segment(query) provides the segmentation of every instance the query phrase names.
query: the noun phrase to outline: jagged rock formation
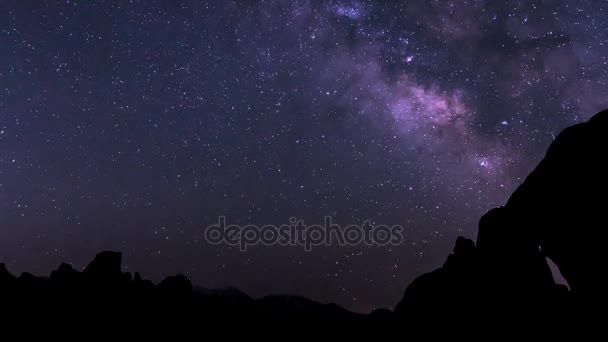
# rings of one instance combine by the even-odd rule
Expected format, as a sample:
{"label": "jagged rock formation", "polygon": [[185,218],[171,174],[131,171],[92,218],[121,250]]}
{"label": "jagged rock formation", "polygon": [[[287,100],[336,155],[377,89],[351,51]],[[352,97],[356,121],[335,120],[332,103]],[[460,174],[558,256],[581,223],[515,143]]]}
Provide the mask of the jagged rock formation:
{"label": "jagged rock formation", "polygon": [[157,285],[143,279],[138,272],[132,277],[130,273],[122,272],[120,253],[107,251],[98,254],[83,272],[76,271],[69,265],[64,263],[47,278],[39,277],[26,273],[17,278],[9,273],[4,264],[0,264],[0,301],[5,312],[39,313],[41,317],[48,314],[50,319],[64,319],[90,316],[118,322],[129,317],[175,322],[194,321],[198,319],[224,321],[250,321],[299,319],[312,320],[367,320],[369,316],[352,313],[333,304],[323,304],[295,296],[269,296],[259,299],[253,299],[236,289],[211,290],[193,287],[189,279],[182,275],[171,276],[164,279]]}

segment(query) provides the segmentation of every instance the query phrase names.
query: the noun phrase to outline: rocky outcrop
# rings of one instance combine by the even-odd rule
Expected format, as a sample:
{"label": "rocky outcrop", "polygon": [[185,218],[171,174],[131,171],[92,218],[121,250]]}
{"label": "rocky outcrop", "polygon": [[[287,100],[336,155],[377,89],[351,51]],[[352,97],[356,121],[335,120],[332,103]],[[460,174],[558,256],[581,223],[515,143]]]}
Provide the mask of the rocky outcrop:
{"label": "rocky outcrop", "polygon": [[[88,317],[94,317],[104,322],[109,321],[118,322],[135,317],[139,319],[173,322],[195,321],[201,319],[217,321],[272,320],[298,319],[313,320],[339,320],[368,319],[368,316],[353,313],[331,304],[323,304],[300,297],[290,296],[270,296],[259,299],[253,299],[236,289],[210,290],[193,288],[190,280],[183,275],[169,276],[156,285],[151,281],[143,279],[138,272],[133,276],[122,271],[120,253],[110,251],[99,253],[83,272],[76,271],[69,265],[64,263],[47,278],[39,277],[24,272],[18,279],[12,275],[0,263],[0,296],[4,312],[14,311],[37,312],[49,318],[62,319]],[[48,309],[54,310],[54,315],[49,314]]]}
{"label": "rocky outcrop", "polygon": [[[480,319],[513,311],[523,316],[564,318],[573,312],[573,308],[602,302],[605,296],[603,267],[607,264],[604,249],[608,222],[604,211],[608,204],[608,111],[603,111],[587,122],[565,129],[554,141],[543,160],[514,193],[504,207],[492,209],[480,219],[477,243],[461,238],[457,240],[455,249],[442,268],[417,278],[406,290],[402,301],[396,306],[395,314],[410,321],[441,320],[441,315],[458,311],[467,313],[466,319]],[[564,286],[555,284],[547,259],[554,261],[572,288],[571,292]],[[458,316],[442,317],[450,321],[458,320]]]}
{"label": "rocky outcrop", "polygon": [[592,297],[603,296],[605,284],[602,270],[606,264],[605,244],[608,230],[606,211],[608,205],[608,110],[599,113],[587,122],[567,128],[554,141],[543,160],[511,197],[506,205],[515,217],[520,218],[518,224],[540,247],[543,253],[554,261],[574,292],[581,296]]}

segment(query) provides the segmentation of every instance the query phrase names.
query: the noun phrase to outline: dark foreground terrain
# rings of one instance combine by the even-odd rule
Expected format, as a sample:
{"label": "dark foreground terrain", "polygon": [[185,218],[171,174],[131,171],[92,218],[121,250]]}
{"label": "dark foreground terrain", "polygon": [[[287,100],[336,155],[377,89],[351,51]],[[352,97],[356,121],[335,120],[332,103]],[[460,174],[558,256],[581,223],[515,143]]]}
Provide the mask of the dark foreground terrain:
{"label": "dark foreground terrain", "polygon": [[[454,250],[441,268],[420,277],[407,287],[403,298],[393,310],[377,310],[367,315],[355,314],[332,304],[321,304],[301,297],[275,296],[253,299],[236,289],[208,290],[194,288],[189,280],[181,275],[166,278],[157,285],[134,274],[121,272],[121,253],[101,252],[82,273],[63,263],[47,278],[24,273],[16,278],[0,263],[0,300],[3,312],[27,319],[44,318],[64,319],[78,317],[95,317],[107,320],[129,317],[169,320],[195,319],[243,321],[262,320],[307,320],[382,321],[397,322],[416,326],[448,322],[470,326],[480,321],[552,321],[552,329],[591,313],[602,319],[606,300],[606,232],[608,228],[608,110],[593,117],[589,122],[576,125],[564,130],[554,141],[543,160],[511,197],[505,206],[493,209],[480,219],[477,242],[460,237],[456,242]],[[572,289],[555,283],[546,259],[553,259]]]}

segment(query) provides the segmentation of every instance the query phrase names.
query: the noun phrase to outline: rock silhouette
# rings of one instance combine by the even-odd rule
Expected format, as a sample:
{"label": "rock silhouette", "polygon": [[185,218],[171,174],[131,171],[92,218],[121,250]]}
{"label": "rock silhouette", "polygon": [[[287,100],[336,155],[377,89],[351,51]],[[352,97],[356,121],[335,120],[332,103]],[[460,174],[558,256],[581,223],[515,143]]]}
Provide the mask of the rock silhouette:
{"label": "rock silhouette", "polygon": [[[396,306],[395,314],[411,321],[439,320],[438,313],[453,312],[455,308],[466,314],[462,320],[479,319],[501,316],[508,312],[517,312],[519,316],[532,319],[542,317],[558,322],[571,321],[576,310],[594,305],[603,305],[605,298],[603,266],[607,263],[604,248],[608,226],[603,208],[607,208],[608,178],[608,110],[596,114],[590,121],[567,128],[553,142],[544,159],[513,194],[504,207],[492,209],[480,219],[477,244],[463,238],[458,239],[453,253],[441,268],[418,278],[406,289],[403,300]],[[556,263],[572,290],[554,282],[547,258]],[[459,317],[450,317],[451,322]]]}
{"label": "rock silhouette", "polygon": [[598,271],[605,268],[607,256],[604,252],[608,225],[606,219],[608,184],[608,110],[596,114],[590,121],[567,128],[554,141],[543,160],[511,197],[506,206],[519,220],[520,229],[526,231],[530,240],[539,245],[545,255],[554,261],[576,295],[597,299],[605,296],[603,273]]}
{"label": "rock silhouette", "polygon": [[168,276],[157,285],[148,280],[144,280],[138,272],[134,276],[121,270],[121,253],[106,251],[98,254],[90,264],[81,272],[74,270],[72,266],[62,263],[48,278],[38,277],[25,272],[18,278],[8,272],[4,264],[0,264],[0,299],[4,310],[32,312],[44,312],[49,308],[59,309],[60,317],[67,319],[80,316],[101,317],[97,319],[117,321],[131,317],[135,317],[165,321],[190,321],[198,319],[215,320],[263,320],[267,319],[280,320],[293,319],[318,320],[353,320],[364,319],[368,317],[350,312],[334,304],[323,304],[298,296],[269,296],[259,299],[253,299],[235,288],[211,290],[193,287],[189,279],[183,275]]}
{"label": "rock silhouette", "polygon": [[[322,304],[297,296],[269,296],[256,300],[234,288],[212,290],[193,287],[189,279],[182,275],[167,277],[157,285],[143,278],[136,272],[134,276],[121,270],[121,253],[107,251],[99,253],[81,273],[65,262],[47,278],[37,277],[27,272],[15,277],[0,263],[0,299],[3,309],[27,313],[29,318],[58,315],[62,318],[87,315],[105,320],[132,317],[166,320],[204,319],[209,320],[299,320],[390,321],[417,326],[447,322],[465,325],[471,322],[506,322],[501,317],[514,312],[518,318],[538,321],[542,317],[558,322],[571,322],[581,307],[601,305],[605,302],[604,277],[606,231],[608,227],[606,217],[608,186],[608,111],[602,111],[589,121],[566,129],[554,141],[543,160],[514,193],[504,207],[492,209],[480,219],[477,242],[459,236],[453,251],[441,268],[421,276],[410,284],[394,311],[379,308],[368,315],[356,314],[332,304]],[[556,284],[546,259],[555,261],[572,289]]]}

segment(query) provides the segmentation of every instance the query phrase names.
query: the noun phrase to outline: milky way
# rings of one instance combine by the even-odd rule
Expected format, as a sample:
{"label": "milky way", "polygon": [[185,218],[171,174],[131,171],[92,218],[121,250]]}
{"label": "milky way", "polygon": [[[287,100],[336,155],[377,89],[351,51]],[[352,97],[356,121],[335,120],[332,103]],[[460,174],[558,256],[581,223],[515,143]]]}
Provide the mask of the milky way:
{"label": "milky way", "polygon": [[[297,294],[363,312],[396,304],[407,284],[417,276],[441,265],[458,235],[475,238],[479,215],[503,202],[540,159],[559,130],[586,119],[608,105],[606,77],[608,30],[605,18],[608,4],[598,1],[193,1],[7,1],[0,4],[0,260],[11,270],[46,274],[62,260],[81,268],[98,250],[121,250],[127,271],[137,270],[156,281],[166,274],[184,273],[202,287],[235,286],[256,297],[276,292]],[[223,215],[233,224],[282,224],[292,216],[316,224],[329,214],[339,225],[360,224],[365,220],[405,226],[406,243],[399,246],[322,246],[307,252],[296,246],[257,246],[244,253],[233,247],[205,243],[203,230]]]}

